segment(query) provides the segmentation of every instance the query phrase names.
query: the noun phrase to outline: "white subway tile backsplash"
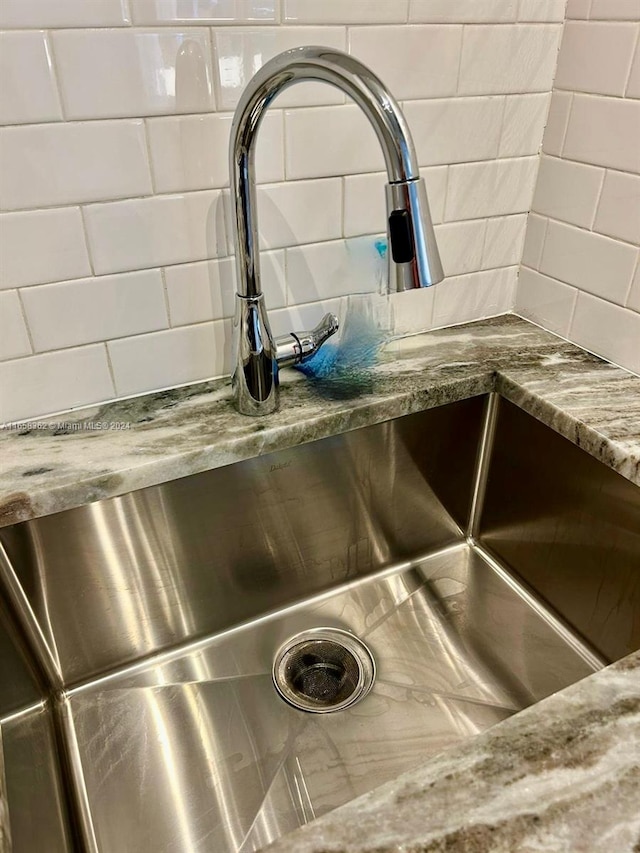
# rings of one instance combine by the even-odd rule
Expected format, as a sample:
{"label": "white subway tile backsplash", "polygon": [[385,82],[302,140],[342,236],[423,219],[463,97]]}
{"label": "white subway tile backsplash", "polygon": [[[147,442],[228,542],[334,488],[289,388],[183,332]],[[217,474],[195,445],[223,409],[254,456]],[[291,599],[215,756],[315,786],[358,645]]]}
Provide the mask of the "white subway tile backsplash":
{"label": "white subway tile backsplash", "polygon": [[584,20],[588,19],[592,0],[567,0],[566,17],[567,20],[572,19],[579,19]]}
{"label": "white subway tile backsplash", "polygon": [[547,92],[538,94],[508,96],[506,99],[498,157],[516,157],[537,154],[540,150],[550,105],[550,96]]}
{"label": "white subway tile backsplash", "polygon": [[523,248],[522,263],[525,265],[538,270],[544,245],[548,220],[533,213],[529,213],[527,220],[526,234]]}
{"label": "white subway tile backsplash", "polygon": [[[236,278],[234,257],[219,260],[172,266],[165,269],[165,276],[171,326],[189,325],[209,320],[233,317],[235,309]],[[280,251],[262,252],[260,256],[261,280],[268,312],[286,305],[285,252]]]}
{"label": "white subway tile backsplash", "polygon": [[456,276],[475,271],[481,268],[486,226],[486,220],[473,220],[473,221],[442,224],[436,227],[436,236],[444,271],[446,276]]}
{"label": "white subway tile backsplash", "polygon": [[412,132],[420,165],[427,166],[491,159],[497,156],[504,105],[504,98],[480,97],[407,102],[403,108]]}
{"label": "white subway tile backsplash", "polygon": [[[213,188],[221,188],[229,185],[228,149],[232,115],[213,114],[192,116],[148,119],[147,126],[150,153],[155,187],[158,192],[167,193]],[[256,154],[256,175],[258,182],[276,182],[284,179],[284,160],[283,117],[280,111],[269,111],[263,119]]]}
{"label": "white subway tile backsplash", "polygon": [[552,95],[548,118],[543,141],[542,150],[546,153],[557,156],[561,155],[569,119],[570,111],[573,95],[569,93],[555,91]]}
{"label": "white subway tile backsplash", "polygon": [[56,412],[71,408],[104,401],[113,397],[114,393],[104,345],[99,344],[38,355],[0,363],[0,386],[3,392],[0,396],[0,423],[6,423]]}
{"label": "white subway tile backsplash", "polygon": [[464,33],[458,92],[466,95],[534,92],[551,90],[561,29],[559,25],[547,25],[524,25],[516,27],[494,26],[467,26]]}
{"label": "white subway tile backsplash", "polygon": [[537,213],[587,228],[592,225],[604,176],[604,170],[552,157],[543,157],[540,164],[532,209]]}
{"label": "white subway tile backsplash", "polygon": [[341,106],[290,110],[285,111],[285,170],[288,179],[296,179],[381,171],[384,167],[384,159],[379,143],[371,126],[361,110],[357,106],[345,105]]}
{"label": "white subway tile backsplash", "polygon": [[380,287],[382,276],[386,276],[387,264],[379,255],[373,238],[362,237],[287,249],[287,279],[290,304],[295,303],[313,302],[323,299],[329,299],[354,293],[377,292]]}
{"label": "white subway tile backsplash", "polygon": [[474,273],[450,279],[435,287],[435,299],[432,323],[435,328],[500,314],[510,310],[513,304],[517,275],[517,266]]}
{"label": "white subway tile backsplash", "polygon": [[540,267],[540,272],[618,304],[624,304],[629,289],[637,258],[638,252],[636,248],[596,234],[554,221],[549,221]]}
{"label": "white subway tile backsplash", "polygon": [[38,211],[0,214],[0,288],[8,288],[83,277],[91,272],[84,234],[81,215],[79,208],[63,208]]}
{"label": "white subway tile backsplash", "polygon": [[409,23],[496,23],[515,22],[519,0],[462,0],[415,0],[411,0],[409,16]]}
{"label": "white subway tile backsplash", "polygon": [[84,210],[90,251],[96,273],[101,274],[135,270],[218,257],[227,255],[227,236],[221,191],[206,191],[180,195],[161,196],[90,206]]}
{"label": "white subway tile backsplash", "polygon": [[[319,45],[346,51],[346,29],[342,27],[318,27],[270,28],[214,29],[213,34],[215,52],[217,97],[220,109],[231,110],[235,109],[240,96],[254,74],[269,60],[283,51],[306,44]],[[339,89],[325,83],[302,82],[297,83],[277,97],[274,103],[277,107],[306,106],[344,103],[345,97]]]}
{"label": "white subway tile backsplash", "polygon": [[345,24],[365,23],[370,24],[395,23],[405,23],[407,19],[409,0],[359,0],[347,0],[320,0],[282,0],[283,6],[283,22],[294,24],[332,24],[336,23]]}
{"label": "white subway tile backsplash", "polygon": [[518,214],[518,215],[489,219],[487,224],[481,268],[487,269],[511,266],[519,263],[522,257],[524,239],[527,220],[527,214]]}
{"label": "white subway tile backsplash", "polygon": [[32,351],[17,291],[12,290],[0,292],[0,361],[30,354]]}
{"label": "white subway tile backsplash", "polygon": [[520,0],[518,11],[518,20],[524,22],[562,22],[565,17],[565,12],[566,0]]}
{"label": "white subway tile backsplash", "polygon": [[177,328],[113,341],[107,344],[114,375],[117,395],[125,396],[220,376],[230,372],[231,339],[231,321],[224,320]]}
{"label": "white subway tile backsplash", "polygon": [[632,24],[583,22],[579,21],[568,21],[565,27],[554,85],[561,89],[610,95],[623,95],[639,28]]}
{"label": "white subway tile backsplash", "polygon": [[447,197],[444,220],[449,221],[523,213],[530,210],[538,164],[538,158],[531,157],[457,165],[449,168]]}
{"label": "white subway tile backsplash", "polygon": [[636,270],[629,295],[626,303],[627,307],[640,313],[640,260],[636,268]]}
{"label": "white subway tile backsplash", "polygon": [[640,177],[624,173],[612,171],[607,171],[593,229],[600,233],[636,244],[640,246]]}
{"label": "white subway tile backsplash", "polygon": [[133,16],[133,23],[139,25],[154,25],[204,23],[217,25],[239,23],[276,23],[278,19],[278,0],[129,0]]}
{"label": "white subway tile backsplash", "polygon": [[640,171],[640,101],[608,97],[595,97],[587,95],[574,94],[573,101],[563,151],[563,155],[569,159],[636,173]]}
{"label": "white subway tile backsplash", "polygon": [[168,326],[161,273],[158,269],[113,276],[107,276],[33,287],[22,290],[22,300],[36,351],[52,350],[157,330]]}
{"label": "white subway tile backsplash", "polygon": [[525,267],[520,270],[519,280],[515,304],[515,312],[533,321],[547,329],[560,335],[567,336],[576,301],[578,291],[574,288]]}
{"label": "white subway tile backsplash", "polygon": [[127,4],[127,0],[3,0],[0,4],[0,28],[35,28],[92,27],[122,26],[130,24]]}
{"label": "white subway tile backsplash", "polygon": [[53,124],[5,128],[0,131],[0,149],[4,163],[11,164],[0,171],[0,208],[7,210],[52,206],[149,194],[151,190],[151,181],[142,120]]}
{"label": "white subway tile backsplash", "polygon": [[350,54],[372,68],[398,100],[444,97],[454,95],[456,90],[463,30],[461,26],[373,27],[351,28],[349,35]]}
{"label": "white subway tile backsplash", "polygon": [[626,20],[638,22],[640,15],[640,4],[639,0],[592,0],[590,10],[590,20]]}
{"label": "white subway tile backsplash", "polygon": [[52,36],[63,101],[67,118],[84,119],[201,112],[211,110],[214,104],[211,70],[211,53],[208,33],[205,29],[143,31],[142,30],[93,30],[56,32]]}
{"label": "white subway tile backsplash", "polygon": [[336,239],[342,236],[342,182],[340,178],[322,180],[289,182],[264,186],[258,188],[258,203],[260,211],[259,230],[261,247],[270,249]]}
{"label": "white subway tile backsplash", "polygon": [[640,372],[640,314],[596,298],[586,293],[579,293],[570,330],[571,339],[594,353],[622,365],[636,372]]}
{"label": "white subway tile backsplash", "polygon": [[0,78],[3,82],[0,88],[0,124],[19,124],[37,122],[57,121],[62,119],[62,115],[50,53],[45,31],[34,31],[32,32],[8,32],[0,34]]}

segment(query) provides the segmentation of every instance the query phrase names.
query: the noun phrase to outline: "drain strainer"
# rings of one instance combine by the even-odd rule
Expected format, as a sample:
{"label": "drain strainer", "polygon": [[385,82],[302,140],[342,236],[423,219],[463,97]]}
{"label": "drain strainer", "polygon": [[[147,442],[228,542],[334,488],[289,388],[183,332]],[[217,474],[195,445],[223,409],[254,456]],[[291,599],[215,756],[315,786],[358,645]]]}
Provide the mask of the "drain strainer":
{"label": "drain strainer", "polygon": [[314,628],[296,635],[281,646],[276,655],[273,667],[273,678],[276,688],[284,700],[300,710],[318,713],[327,713],[346,709],[366,696],[373,684],[375,677],[375,660],[365,644],[349,632],[332,628]]}

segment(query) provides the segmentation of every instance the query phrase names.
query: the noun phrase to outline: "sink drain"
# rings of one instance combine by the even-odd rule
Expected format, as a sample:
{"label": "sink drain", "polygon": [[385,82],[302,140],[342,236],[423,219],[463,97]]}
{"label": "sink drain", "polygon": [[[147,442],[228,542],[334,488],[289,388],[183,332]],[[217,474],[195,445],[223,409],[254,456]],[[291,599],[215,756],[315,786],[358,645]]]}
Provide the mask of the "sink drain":
{"label": "sink drain", "polygon": [[273,678],[276,688],[284,700],[300,710],[317,713],[327,713],[342,710],[351,706],[367,695],[375,680],[375,661],[370,651],[357,637],[343,630],[331,628],[314,628],[296,635],[288,640],[277,652],[273,667]]}

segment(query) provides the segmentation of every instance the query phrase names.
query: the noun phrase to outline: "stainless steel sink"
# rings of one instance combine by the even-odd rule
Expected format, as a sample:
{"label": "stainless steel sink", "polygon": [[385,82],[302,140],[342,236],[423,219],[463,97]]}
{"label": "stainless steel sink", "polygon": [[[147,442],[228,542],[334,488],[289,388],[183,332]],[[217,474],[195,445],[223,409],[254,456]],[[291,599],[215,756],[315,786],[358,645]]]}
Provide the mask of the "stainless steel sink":
{"label": "stainless steel sink", "polygon": [[[248,853],[640,647],[640,490],[546,427],[496,395],[471,399],[0,530],[8,560],[2,571],[6,608],[0,642],[3,683],[1,728],[9,816],[15,851],[84,849],[109,853],[192,851]],[[376,664],[374,686],[349,708],[329,713],[319,698],[318,714],[296,709],[284,700],[273,684],[272,667],[278,651],[292,636],[320,628],[347,632],[365,642]],[[339,665],[311,657],[313,679],[342,678]]]}

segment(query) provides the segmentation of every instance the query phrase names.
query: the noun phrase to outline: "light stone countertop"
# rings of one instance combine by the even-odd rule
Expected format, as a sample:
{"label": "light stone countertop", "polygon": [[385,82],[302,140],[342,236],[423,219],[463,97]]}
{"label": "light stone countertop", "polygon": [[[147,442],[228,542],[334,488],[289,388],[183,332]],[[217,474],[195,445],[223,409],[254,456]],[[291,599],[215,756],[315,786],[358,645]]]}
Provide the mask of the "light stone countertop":
{"label": "light stone countertop", "polygon": [[[264,419],[243,418],[232,410],[228,383],[216,380],[46,419],[47,428],[3,429],[0,433],[0,526],[26,520],[435,406],[495,390],[636,484],[640,484],[640,379],[516,317],[506,316],[407,338],[388,345],[375,369],[345,382],[313,383],[291,370],[283,373],[280,411]],[[527,709],[405,775],[275,843],[269,850],[280,853],[530,853],[637,853],[640,849],[640,652]],[[95,429],[95,424],[126,425],[126,429]]]}
{"label": "light stone countertop", "polygon": [[348,381],[314,383],[292,370],[283,371],[280,411],[263,419],[238,415],[231,406],[229,383],[221,380],[187,386],[41,420],[37,427],[0,429],[0,526],[49,514],[363,426],[495,390],[633,482],[640,484],[640,379],[510,314],[493,319],[414,336],[388,344],[375,368]]}

